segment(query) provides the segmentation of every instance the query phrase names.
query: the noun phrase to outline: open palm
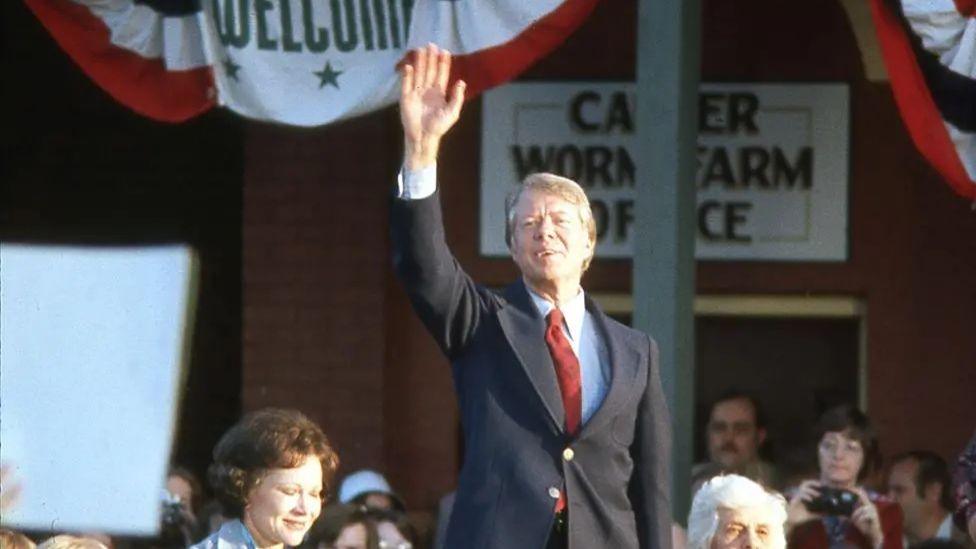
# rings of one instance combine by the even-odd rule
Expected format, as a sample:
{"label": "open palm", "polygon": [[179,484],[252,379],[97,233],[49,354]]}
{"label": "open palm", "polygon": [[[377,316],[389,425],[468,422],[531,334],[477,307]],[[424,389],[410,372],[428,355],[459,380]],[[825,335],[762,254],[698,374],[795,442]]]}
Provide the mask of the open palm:
{"label": "open palm", "polygon": [[447,90],[450,74],[451,54],[431,44],[415,51],[413,62],[404,64],[402,71],[400,107],[401,119],[408,147],[423,148],[431,146],[436,147],[440,139],[454,124],[458,119],[463,101],[465,83],[459,80],[454,86],[451,94],[448,98]]}

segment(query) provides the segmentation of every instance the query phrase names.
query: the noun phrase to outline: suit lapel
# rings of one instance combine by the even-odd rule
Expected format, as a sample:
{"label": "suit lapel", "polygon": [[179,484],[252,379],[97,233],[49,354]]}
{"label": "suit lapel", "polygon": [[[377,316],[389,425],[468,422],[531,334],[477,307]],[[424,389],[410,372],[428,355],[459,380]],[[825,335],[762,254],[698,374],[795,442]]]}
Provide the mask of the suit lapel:
{"label": "suit lapel", "polygon": [[553,363],[545,342],[545,325],[530,297],[522,279],[505,289],[504,294],[509,304],[498,312],[499,321],[506,338],[519,360],[520,364],[543,403],[551,418],[560,432],[564,430],[565,422],[565,413]]}
{"label": "suit lapel", "polygon": [[621,406],[629,400],[630,394],[630,389],[635,386],[636,376],[640,368],[640,351],[636,349],[623,337],[619,330],[611,330],[607,317],[587,294],[586,299],[586,309],[592,315],[599,335],[606,344],[608,357],[610,364],[610,386],[604,400],[589,421],[584,424],[580,436],[584,436],[593,431],[600,431],[610,420],[616,416]]}

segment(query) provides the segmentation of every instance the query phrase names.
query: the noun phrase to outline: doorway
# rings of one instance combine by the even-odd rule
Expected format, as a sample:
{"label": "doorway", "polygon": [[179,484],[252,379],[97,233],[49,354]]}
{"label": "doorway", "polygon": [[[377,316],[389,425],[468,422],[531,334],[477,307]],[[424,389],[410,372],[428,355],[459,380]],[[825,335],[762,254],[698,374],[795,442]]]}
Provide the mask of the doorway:
{"label": "doorway", "polygon": [[[866,412],[866,308],[860,299],[842,296],[721,295],[700,295],[695,298],[695,411],[694,462],[705,460],[704,428],[710,403],[721,394],[733,389],[753,394],[762,404],[767,420],[768,437],[763,449],[764,457],[776,463],[785,479],[801,477],[816,469],[813,433],[817,418],[828,408],[841,403],[853,403]],[[609,315],[627,324],[631,323],[632,301],[628,294],[602,294],[594,297]]]}

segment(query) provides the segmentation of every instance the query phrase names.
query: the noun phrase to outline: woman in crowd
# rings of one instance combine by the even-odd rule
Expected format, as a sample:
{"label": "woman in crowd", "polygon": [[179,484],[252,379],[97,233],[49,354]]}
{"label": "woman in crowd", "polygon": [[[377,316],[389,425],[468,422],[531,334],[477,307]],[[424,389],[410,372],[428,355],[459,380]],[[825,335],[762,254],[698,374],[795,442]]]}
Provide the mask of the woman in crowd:
{"label": "woman in crowd", "polygon": [[785,499],[778,494],[769,492],[758,483],[743,476],[731,474],[718,476],[706,480],[694,494],[688,521],[687,549],[785,549],[786,543],[783,526],[786,519]]}
{"label": "woman in crowd", "polygon": [[405,514],[396,510],[383,510],[355,504],[341,504],[328,507],[320,520],[310,534],[304,548],[309,549],[411,549],[415,541],[415,533]]}
{"label": "woman in crowd", "polygon": [[859,547],[865,549],[903,549],[902,516],[898,505],[864,489],[859,484],[872,469],[880,465],[880,454],[876,435],[867,417],[855,407],[845,405],[828,410],[820,419],[817,426],[819,479],[802,482],[789,501],[787,526],[790,549],[816,549],[837,546]]}
{"label": "woman in crowd", "polygon": [[233,519],[223,524],[218,531],[194,547],[198,549],[265,549],[299,545],[319,515],[324,497],[332,483],[339,460],[319,427],[297,410],[265,409],[247,415],[221,438],[214,450],[214,461],[208,472],[209,480],[227,515]]}

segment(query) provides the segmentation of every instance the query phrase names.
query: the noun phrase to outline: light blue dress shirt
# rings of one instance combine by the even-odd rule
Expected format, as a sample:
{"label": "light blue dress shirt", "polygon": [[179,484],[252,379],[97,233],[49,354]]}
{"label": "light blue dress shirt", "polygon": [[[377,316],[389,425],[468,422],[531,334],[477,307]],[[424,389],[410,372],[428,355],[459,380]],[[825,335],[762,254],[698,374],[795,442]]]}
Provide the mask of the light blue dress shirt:
{"label": "light blue dress shirt", "polygon": [[[564,316],[564,327],[572,348],[580,362],[582,393],[582,420],[585,425],[602,403],[608,391],[610,377],[608,352],[602,339],[598,334],[592,314],[586,311],[584,293],[582,288],[576,297],[558,307]],[[536,307],[544,319],[554,307],[554,304],[530,290],[529,293]]]}

